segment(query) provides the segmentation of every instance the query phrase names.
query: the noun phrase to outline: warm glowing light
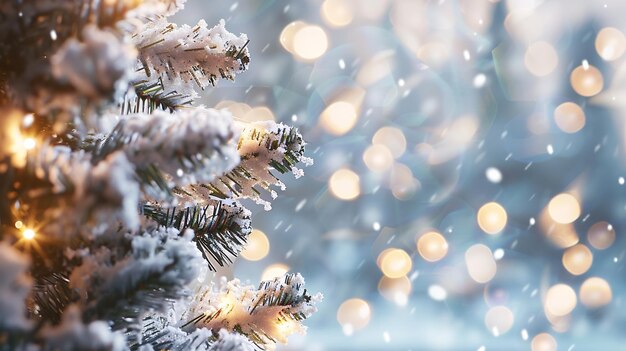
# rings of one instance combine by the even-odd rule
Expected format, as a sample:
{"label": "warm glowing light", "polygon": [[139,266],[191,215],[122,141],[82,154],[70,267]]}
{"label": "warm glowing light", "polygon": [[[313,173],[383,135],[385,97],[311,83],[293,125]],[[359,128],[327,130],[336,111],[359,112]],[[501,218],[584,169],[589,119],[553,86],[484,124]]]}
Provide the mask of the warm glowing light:
{"label": "warm glowing light", "polygon": [[615,231],[612,225],[606,222],[602,221],[594,224],[590,227],[587,234],[587,238],[591,246],[597,249],[602,250],[609,248],[613,243],[615,239]]}
{"label": "warm glowing light", "polygon": [[489,202],[480,208],[477,214],[477,221],[479,226],[482,230],[488,234],[497,234],[503,230],[507,223],[507,214],[504,208],[499,204],[495,202]]}
{"label": "warm glowing light", "polygon": [[576,306],[577,300],[575,291],[569,286],[565,284],[556,284],[548,289],[545,298],[544,305],[546,312],[554,316],[564,316],[570,313]]}
{"label": "warm glowing light", "polygon": [[548,211],[551,218],[557,223],[566,224],[574,222],[580,216],[581,210],[580,206],[577,199],[573,195],[566,193],[561,193],[551,199],[548,206]]}
{"label": "warm glowing light", "polygon": [[[265,121],[267,120],[272,121],[276,120],[275,119],[274,115],[270,109],[264,106],[260,106],[251,108],[240,118],[247,122]],[[233,106],[228,108],[234,116],[236,116],[231,109],[236,109],[240,105],[246,105],[244,104],[236,104]]]}
{"label": "warm glowing light", "polygon": [[386,299],[394,303],[399,306],[405,306],[408,302],[408,298],[411,291],[412,286],[410,280],[405,276],[398,278],[390,278],[384,275],[380,280],[378,286],[379,293]]}
{"label": "warm glowing light", "polygon": [[266,235],[261,231],[257,229],[253,229],[249,235],[247,241],[246,245],[242,251],[241,256],[247,260],[252,261],[257,261],[263,259],[269,253],[270,245],[269,241]]}
{"label": "warm glowing light", "polygon": [[294,37],[298,31],[306,26],[306,23],[299,21],[295,21],[287,25],[282,31],[279,38],[281,44],[285,49],[291,53],[293,53]]}
{"label": "warm glowing light", "polygon": [[445,257],[448,251],[448,244],[445,238],[440,233],[434,232],[428,232],[419,237],[417,244],[418,252],[423,259],[430,262],[435,262],[440,260]]}
{"label": "warm glowing light", "polygon": [[321,126],[329,133],[337,136],[342,135],[350,131],[356,124],[358,117],[357,111],[353,104],[343,101],[337,101],[328,106],[322,113],[319,121]]}
{"label": "warm glowing light", "polygon": [[353,19],[353,10],[349,1],[345,0],[325,0],[321,7],[321,11],[322,17],[329,25],[336,27],[342,27],[347,25],[351,23]]}
{"label": "warm glowing light", "polygon": [[488,330],[496,337],[501,335],[505,333],[510,330],[513,324],[514,320],[514,316],[511,310],[504,306],[496,306],[489,309],[485,315],[484,322]]}
{"label": "warm glowing light", "polygon": [[593,309],[599,308],[609,304],[612,299],[612,291],[608,282],[602,278],[596,277],[590,277],[581,286],[579,296],[582,304],[588,308]]}
{"label": "warm glowing light", "polygon": [[313,25],[307,25],[298,30],[293,37],[293,52],[296,56],[306,60],[313,60],[318,58],[324,54],[328,48],[328,39],[325,32],[321,27]]}
{"label": "warm glowing light", "polygon": [[381,144],[386,146],[391,152],[394,158],[398,158],[403,155],[406,150],[407,142],[404,134],[401,129],[393,127],[383,127],[378,130],[374,135],[372,139],[372,144]]}
{"label": "warm glowing light", "polygon": [[420,190],[421,184],[419,180],[415,179],[410,168],[403,164],[397,163],[393,165],[390,173],[389,182],[389,186],[394,197],[399,200],[407,200],[413,197],[416,191]]}
{"label": "warm glowing light", "polygon": [[496,262],[491,251],[487,246],[480,244],[476,244],[468,248],[465,254],[465,262],[468,273],[473,280],[479,283],[487,283],[494,277],[497,271],[497,267]]}
{"label": "warm glowing light", "polygon": [[554,116],[555,122],[559,129],[567,133],[575,133],[582,129],[585,125],[586,119],[585,114],[581,107],[575,103],[571,102],[566,102],[561,104],[556,108],[554,112]]}
{"label": "warm glowing light", "polygon": [[531,351],[557,351],[557,343],[553,336],[547,333],[541,333],[532,338],[531,345]]}
{"label": "warm glowing light", "polygon": [[586,246],[582,244],[578,244],[566,250],[563,255],[562,260],[563,265],[567,270],[569,272],[574,275],[581,275],[589,270],[593,262],[593,255],[591,251]]}
{"label": "warm glowing light", "polygon": [[527,49],[524,58],[525,65],[529,72],[535,76],[542,77],[552,73],[558,64],[558,55],[555,49],[550,43],[543,41],[532,43]]}
{"label": "warm glowing light", "polygon": [[353,334],[354,331],[361,329],[367,326],[371,317],[371,310],[369,304],[364,300],[356,298],[352,298],[345,301],[341,304],[337,311],[337,320],[342,327],[344,334],[349,335]]}
{"label": "warm glowing light", "polygon": [[329,189],[332,194],[339,199],[344,200],[353,200],[357,198],[360,194],[360,179],[358,175],[352,171],[348,169],[338,169],[329,179]]}
{"label": "warm glowing light", "polygon": [[612,61],[620,58],[626,50],[626,37],[620,30],[612,27],[606,27],[598,32],[595,42],[595,47],[600,57],[608,61]]}
{"label": "warm glowing light", "polygon": [[385,145],[376,144],[368,147],[363,154],[363,160],[366,165],[371,171],[376,172],[383,172],[389,170],[393,164],[393,156],[389,149]]}
{"label": "warm glowing light", "polygon": [[380,269],[384,275],[390,278],[399,278],[406,275],[411,270],[412,266],[412,261],[410,257],[404,250],[398,249],[384,250],[379,257],[380,261]]}
{"label": "warm glowing light", "polygon": [[36,233],[33,229],[27,228],[22,232],[22,234],[23,238],[27,240],[31,240],[35,238],[36,234]]}
{"label": "warm glowing light", "polygon": [[572,72],[570,78],[570,82],[575,92],[582,96],[589,97],[596,95],[602,91],[604,83],[602,73],[595,67],[587,64],[576,67]]}
{"label": "warm glowing light", "polygon": [[281,277],[286,273],[289,271],[289,266],[285,265],[286,264],[276,263],[278,264],[273,264],[269,266],[263,271],[261,279],[262,281],[271,280]]}
{"label": "warm glowing light", "polygon": [[24,149],[29,150],[30,150],[34,149],[36,145],[36,141],[32,138],[28,137],[23,140],[23,145]]}
{"label": "warm glowing light", "polygon": [[18,220],[19,221],[14,222],[16,223],[14,224],[16,229],[21,229],[23,226],[24,225],[23,222]]}

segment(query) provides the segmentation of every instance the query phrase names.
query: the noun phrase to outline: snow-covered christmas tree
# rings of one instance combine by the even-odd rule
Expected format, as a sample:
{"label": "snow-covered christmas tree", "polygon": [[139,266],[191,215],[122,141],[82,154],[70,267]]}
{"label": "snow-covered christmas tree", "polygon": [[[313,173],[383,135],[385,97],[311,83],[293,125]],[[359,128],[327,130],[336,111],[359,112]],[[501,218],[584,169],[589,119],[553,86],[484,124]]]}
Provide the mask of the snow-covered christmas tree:
{"label": "snow-covered christmas tree", "polygon": [[0,350],[244,350],[271,349],[290,334],[305,330],[300,322],[316,310],[314,305],[322,296],[308,294],[300,274],[288,274],[254,287],[214,278],[215,267],[230,264],[244,246],[251,229],[251,214],[238,200],[249,198],[269,209],[277,188],[284,188],[277,174],[303,175],[300,166],[312,162],[304,156],[304,142],[296,129],[277,123],[246,123],[234,120],[229,112],[193,105],[199,92],[248,68],[247,36],[227,33],[223,21],[211,29],[203,20],[193,27],[168,22],[168,17],[182,7],[184,0],[7,0],[0,3]]}

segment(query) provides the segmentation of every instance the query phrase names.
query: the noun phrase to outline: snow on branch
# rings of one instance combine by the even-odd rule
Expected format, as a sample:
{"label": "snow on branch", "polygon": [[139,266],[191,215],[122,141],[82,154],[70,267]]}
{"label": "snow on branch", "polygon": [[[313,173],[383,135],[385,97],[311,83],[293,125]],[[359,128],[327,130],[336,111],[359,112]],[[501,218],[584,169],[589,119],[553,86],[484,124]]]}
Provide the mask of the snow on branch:
{"label": "snow on branch", "polygon": [[[204,328],[199,328],[187,333],[179,328],[163,324],[164,320],[158,320],[150,318],[146,323],[142,332],[143,337],[139,344],[142,351],[170,350],[175,351],[258,351],[258,348],[247,338],[243,335],[222,329],[217,332]],[[158,349],[154,349],[153,345],[158,345]]]}
{"label": "snow on branch", "polygon": [[135,235],[129,238],[130,252],[123,249],[123,243],[111,248],[103,246],[82,254],[82,263],[73,270],[70,276],[70,286],[79,292],[84,316],[87,320],[104,319],[113,321],[116,328],[139,322],[147,312],[163,310],[171,301],[188,296],[190,291],[185,287],[199,275],[202,266],[200,254],[191,241],[193,233],[189,231],[181,236],[176,229],[169,228],[165,229],[151,229],[140,235]]}
{"label": "snow on branch", "polygon": [[38,152],[30,155],[26,167],[22,170],[21,181],[30,183],[32,187],[29,192],[22,193],[23,201],[31,206],[31,211],[36,210],[43,216],[37,220],[46,225],[42,230],[50,236],[67,238],[87,227],[94,229],[89,232],[95,236],[110,227],[117,227],[118,222],[128,229],[133,230],[139,226],[139,217],[137,206],[139,199],[139,190],[133,167],[122,152],[112,153],[105,159],[94,165],[89,155],[83,152],[72,152],[69,148],[60,146],[53,147],[43,146]]}
{"label": "snow on branch", "polygon": [[[32,0],[14,1],[0,1],[0,73],[0,100],[11,100],[15,105],[44,114],[76,108],[81,97],[102,93],[109,88],[126,68],[132,69],[135,61],[128,62],[128,54],[111,47],[112,39],[108,37],[114,35],[119,38],[142,27],[146,20],[173,14],[184,5],[185,0],[110,0],[104,1],[82,0]],[[51,57],[63,46],[56,60],[56,75],[52,74]],[[107,78],[104,72],[115,73]],[[61,81],[56,81],[53,76],[62,77]],[[107,38],[101,34],[93,34],[108,32]],[[64,84],[68,79],[72,84]],[[90,89],[82,90],[85,86]]]}
{"label": "snow on branch", "polygon": [[86,324],[83,323],[79,307],[76,305],[71,305],[63,312],[63,318],[60,324],[55,326],[46,325],[41,331],[40,335],[43,340],[44,350],[82,350],[105,351],[121,351],[126,350],[126,344],[124,336],[120,333],[113,332],[107,323],[103,321],[96,321]]}
{"label": "snow on branch", "polygon": [[162,208],[157,205],[145,204],[142,209],[143,214],[157,222],[161,226],[177,228],[182,232],[186,229],[191,229],[194,233],[194,239],[198,248],[207,262],[210,269],[215,270],[214,263],[223,266],[232,262],[239,253],[244,245],[251,230],[250,212],[236,201],[226,200],[209,199],[205,204],[179,208]]}
{"label": "snow on branch", "polygon": [[26,317],[26,300],[31,287],[31,281],[27,274],[28,267],[30,263],[28,257],[24,255],[6,243],[0,242],[0,339],[2,341],[4,332],[13,332],[27,329],[31,326],[30,322]]}
{"label": "snow on branch", "polygon": [[125,116],[95,151],[95,159],[98,160],[117,150],[122,150],[144,179],[153,171],[159,179],[166,179],[157,175],[163,173],[168,176],[167,181],[177,185],[184,185],[201,182],[210,182],[220,175],[232,169],[239,161],[235,143],[238,137],[238,131],[233,127],[231,114],[226,111],[202,108],[179,110],[173,115],[163,111],[157,111],[151,115],[141,114]]}
{"label": "snow on branch", "polygon": [[300,322],[308,317],[317,310],[314,304],[322,300],[322,294],[309,295],[304,287],[304,280],[300,274],[288,274],[270,281],[262,282],[257,290],[252,286],[242,286],[239,280],[224,282],[216,289],[212,287],[204,287],[196,294],[187,311],[183,314],[179,325],[183,330],[191,331],[197,328],[206,328],[214,330],[225,329],[243,334],[254,343],[260,345],[270,346],[277,342],[285,343],[288,336],[294,333],[303,333],[307,329]]}
{"label": "snow on branch", "polygon": [[128,83],[129,71],[136,59],[136,51],[133,47],[123,43],[121,39],[110,32],[100,30],[96,25],[89,25],[84,28],[80,41],[75,38],[68,39],[60,49],[51,57],[51,69],[54,76],[61,82],[67,82],[83,94],[92,98],[110,98],[114,93],[126,87]]}
{"label": "snow on branch", "polygon": [[277,198],[277,193],[271,186],[276,186],[284,190],[285,186],[272,171],[274,170],[280,173],[293,173],[296,178],[302,177],[303,171],[296,166],[301,163],[307,166],[312,164],[312,160],[304,156],[305,144],[300,133],[295,128],[269,121],[263,121],[244,125],[238,145],[238,150],[242,162],[230,172],[209,184],[203,187],[193,186],[190,191],[202,196],[213,195],[221,198],[234,197],[252,198],[258,203],[263,204],[266,210],[271,209],[271,203],[261,197],[261,189],[269,192],[272,198]]}
{"label": "snow on branch", "polygon": [[198,95],[194,87],[201,89],[215,85],[219,79],[234,79],[235,73],[245,70],[249,61],[247,46],[247,37],[243,34],[237,36],[227,31],[223,20],[210,30],[203,19],[194,28],[187,25],[179,27],[162,17],[148,23],[133,35],[133,41],[139,51],[139,65],[137,69],[137,76],[134,81],[136,94],[140,98],[150,98],[167,107],[173,109],[189,103]]}

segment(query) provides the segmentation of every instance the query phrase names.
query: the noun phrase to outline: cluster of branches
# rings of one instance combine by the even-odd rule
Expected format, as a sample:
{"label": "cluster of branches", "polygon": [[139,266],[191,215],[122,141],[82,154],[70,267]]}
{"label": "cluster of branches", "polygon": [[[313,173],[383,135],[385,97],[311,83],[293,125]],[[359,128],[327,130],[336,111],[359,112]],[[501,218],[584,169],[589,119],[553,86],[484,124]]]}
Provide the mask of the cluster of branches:
{"label": "cluster of branches", "polygon": [[238,200],[249,197],[269,209],[276,187],[285,188],[277,175],[284,173],[302,174],[298,164],[308,164],[301,135],[293,127],[272,123],[235,123],[229,112],[192,105],[199,92],[246,69],[249,61],[246,36],[227,32],[223,21],[211,29],[203,20],[193,27],[168,22],[167,17],[183,6],[184,0],[124,0],[102,1],[80,0],[8,0],[0,3],[0,248],[0,349],[59,350],[209,350],[262,349],[285,340],[288,334],[304,330],[299,322],[313,313],[320,296],[307,294],[300,275],[288,274],[253,289],[236,281],[216,283],[210,280],[216,267],[232,263],[243,247],[251,230],[251,213]]}

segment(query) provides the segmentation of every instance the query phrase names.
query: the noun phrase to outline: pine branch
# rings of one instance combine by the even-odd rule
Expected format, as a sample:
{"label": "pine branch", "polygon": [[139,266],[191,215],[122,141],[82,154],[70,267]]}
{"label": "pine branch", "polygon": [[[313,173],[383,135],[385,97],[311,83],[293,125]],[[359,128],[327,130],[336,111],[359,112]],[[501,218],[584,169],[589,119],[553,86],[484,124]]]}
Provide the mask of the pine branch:
{"label": "pine branch", "polygon": [[274,170],[282,174],[291,172],[298,178],[304,173],[297,167],[301,161],[305,165],[309,165],[312,161],[304,156],[305,144],[299,132],[294,128],[271,122],[257,122],[244,127],[237,146],[241,161],[234,169],[209,184],[186,187],[184,190],[199,197],[214,196],[220,198],[240,197],[245,198],[251,198],[260,203],[265,205],[266,209],[270,209],[270,202],[261,198],[262,191],[269,192],[272,198],[276,198],[277,194],[271,186],[277,186],[284,190],[284,185],[272,171]]}
{"label": "pine branch", "polygon": [[182,185],[191,183],[211,181],[224,172],[229,170],[239,161],[233,140],[236,136],[236,132],[232,127],[232,118],[229,112],[211,109],[196,108],[189,110],[178,111],[173,115],[160,110],[150,115],[139,114],[128,116],[119,123],[94,153],[95,162],[115,151],[122,150],[140,173],[142,179],[153,181],[162,189],[167,187],[167,183]]}
{"label": "pine branch", "polygon": [[[84,101],[76,100],[84,91],[77,91],[65,82],[59,81],[52,76],[50,58],[65,44],[70,41],[79,42],[85,40],[85,30],[91,27],[97,29],[90,32],[114,32],[120,34],[137,31],[144,20],[172,14],[181,7],[184,0],[154,0],[132,1],[122,0],[104,1],[82,0],[4,0],[0,4],[0,100],[6,100],[26,109],[40,112],[49,111],[63,111],[68,109],[68,98],[74,99],[76,104]],[[75,69],[81,69],[86,61],[82,61]],[[93,65],[92,68],[98,69],[102,66]]]}
{"label": "pine branch", "polygon": [[142,336],[141,342],[135,343],[131,345],[131,350],[137,350],[143,345],[150,345],[153,350],[194,351],[257,351],[261,348],[242,335],[237,333],[231,333],[224,329],[218,331],[214,331],[204,328],[200,328],[188,333],[187,333],[176,327],[169,326],[165,318],[153,316],[145,319],[141,334]]}
{"label": "pine branch", "polygon": [[130,252],[123,252],[119,257],[106,247],[98,248],[84,256],[82,264],[74,269],[70,277],[71,284],[86,300],[82,301],[83,306],[83,317],[87,320],[105,319],[113,322],[115,329],[138,326],[148,311],[162,311],[175,300],[188,296],[190,292],[185,288],[199,273],[200,255],[190,241],[191,237],[187,235],[180,236],[178,231],[171,229],[163,230],[150,230],[141,235],[133,236],[127,244]]}
{"label": "pine branch", "polygon": [[286,342],[287,336],[295,332],[304,332],[304,327],[299,323],[316,311],[315,303],[321,300],[321,294],[309,295],[304,287],[304,279],[298,274],[286,274],[285,276],[261,283],[258,289],[248,286],[241,286],[238,280],[223,284],[219,290],[214,290],[210,287],[203,289],[196,293],[197,300],[192,301],[189,310],[184,314],[180,325],[182,330],[191,331],[197,328],[206,328],[214,330],[225,329],[239,333],[245,336],[255,344],[265,348],[276,342]]}
{"label": "pine branch", "polygon": [[236,73],[245,70],[249,62],[249,56],[247,48],[248,41],[245,35],[236,36],[226,31],[222,20],[217,26],[209,29],[206,22],[202,20],[192,28],[186,25],[179,27],[162,17],[150,22],[133,35],[133,40],[139,51],[139,65],[137,69],[137,77],[134,81],[137,97],[154,101],[154,105],[162,105],[173,110],[190,103],[197,95],[194,86],[202,90],[209,86],[214,86],[220,78],[233,80]]}
{"label": "pine branch", "polygon": [[221,266],[232,263],[233,259],[237,256],[246,242],[247,237],[251,231],[250,212],[238,203],[210,199],[203,205],[179,209],[175,208],[162,208],[149,204],[143,204],[142,213],[164,227],[173,227],[179,229],[182,233],[186,228],[194,231],[194,239],[198,248],[207,262],[210,269],[215,270],[214,262]]}
{"label": "pine branch", "polygon": [[69,304],[79,299],[75,291],[70,288],[69,283],[69,279],[65,276],[59,273],[54,272],[38,278],[34,285],[31,298],[33,303],[32,314],[37,316],[39,320],[49,322],[56,325],[61,319],[63,312]]}
{"label": "pine branch", "polygon": [[132,166],[122,153],[114,153],[96,164],[92,164],[90,156],[81,151],[73,153],[68,147],[43,145],[33,153],[29,153],[26,165],[20,168],[12,168],[12,175],[7,174],[7,180],[13,192],[8,208],[17,206],[29,213],[29,218],[36,218],[42,232],[52,239],[67,242],[84,229],[97,225],[98,231],[90,231],[96,236],[107,228],[123,225],[127,229],[136,229],[139,224],[139,216],[136,207],[139,200],[139,189]]}

